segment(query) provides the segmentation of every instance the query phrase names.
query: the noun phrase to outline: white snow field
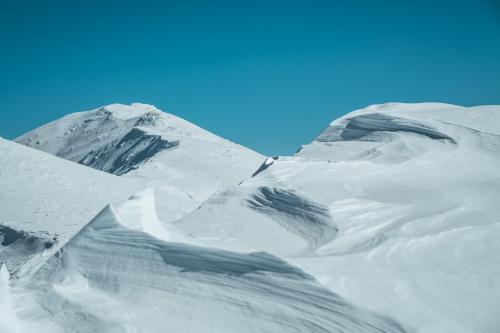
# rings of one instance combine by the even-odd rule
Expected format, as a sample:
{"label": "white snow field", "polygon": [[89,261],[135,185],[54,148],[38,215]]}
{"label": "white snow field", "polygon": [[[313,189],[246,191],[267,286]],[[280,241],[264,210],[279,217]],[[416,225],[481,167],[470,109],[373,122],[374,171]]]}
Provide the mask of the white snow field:
{"label": "white snow field", "polygon": [[29,282],[18,285],[13,292],[14,303],[22,304],[15,318],[19,327],[48,322],[67,332],[347,332],[405,332],[400,325],[389,318],[358,308],[319,284],[310,275],[278,258],[264,252],[256,252],[247,254],[202,247],[171,241],[168,233],[157,234],[157,219],[154,215],[154,203],[150,190],[138,194],[116,212],[109,206],[66,244],[57,254],[47,261]]}
{"label": "white snow field", "polygon": [[28,258],[43,260],[52,254],[110,202],[117,204],[121,203],[134,193],[142,188],[142,184],[76,164],[40,151],[0,138],[0,263],[5,262],[15,277],[29,273],[22,269]]}
{"label": "white snow field", "polygon": [[[463,107],[434,103],[415,104],[387,103],[355,111],[333,122],[294,156],[263,159],[260,155],[214,136],[182,120],[142,104],[108,106],[93,111],[70,115],[22,136],[18,141],[88,166],[79,165],[2,140],[0,179],[15,195],[2,190],[0,214],[15,217],[5,226],[38,236],[44,245],[43,232],[67,235],[48,250],[41,249],[32,256],[21,255],[23,278],[9,278],[6,268],[0,269],[0,332],[197,332],[500,332],[500,218],[500,106]],[[30,212],[31,228],[27,228],[17,206],[35,195],[75,210],[39,220]],[[87,204],[77,199],[86,195],[84,180],[121,192],[119,196],[97,190],[93,207],[102,206],[102,197],[111,203],[92,219],[83,220],[79,210]],[[32,166],[40,162],[51,160],[42,178]],[[70,230],[54,220],[58,215],[78,226]],[[28,155],[37,162],[26,163],[21,177],[15,172]],[[10,157],[9,148],[18,152],[18,162],[3,166]],[[56,165],[63,181],[49,173],[50,165]],[[85,174],[77,185],[70,175]],[[231,158],[220,158],[225,148],[231,151]],[[135,193],[126,202],[119,204],[133,189]],[[86,166],[113,173],[119,177],[91,169]],[[61,188],[67,182],[71,190]],[[49,209],[42,206],[42,215]]]}
{"label": "white snow field", "polygon": [[421,332],[500,332],[500,145],[500,106],[462,107],[437,103],[415,104],[389,103],[355,111],[333,122],[311,143],[305,146],[294,156],[268,160],[261,172],[241,184],[214,195],[198,210],[175,223],[177,229],[205,245],[236,251],[266,251],[282,258],[313,276],[323,285],[357,305],[393,317],[410,330]]}
{"label": "white snow field", "polygon": [[89,111],[73,113],[31,131],[16,139],[20,143],[78,163],[111,173],[141,180],[147,186],[154,186],[157,195],[158,215],[164,221],[172,221],[182,217],[196,208],[217,190],[237,183],[251,175],[265,159],[262,155],[242,146],[230,142],[176,116],[163,112],[151,105],[136,103],[131,105],[113,104]]}

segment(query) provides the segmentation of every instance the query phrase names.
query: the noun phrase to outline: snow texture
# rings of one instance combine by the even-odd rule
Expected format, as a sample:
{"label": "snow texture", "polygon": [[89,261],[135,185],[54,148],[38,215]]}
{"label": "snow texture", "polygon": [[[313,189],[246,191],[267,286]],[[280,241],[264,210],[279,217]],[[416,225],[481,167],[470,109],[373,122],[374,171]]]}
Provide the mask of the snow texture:
{"label": "snow texture", "polygon": [[[8,262],[11,275],[2,267],[0,283],[0,319],[7,332],[345,332],[499,332],[500,295],[500,224],[497,216],[500,199],[500,106],[463,107],[437,103],[388,103],[362,108],[333,121],[320,135],[293,155],[268,158],[222,139],[176,117],[144,104],[123,105],[117,104],[67,116],[24,135],[17,141],[75,162],[86,161],[101,170],[122,174],[117,176],[77,164],[0,139],[0,212],[2,261]],[[56,236],[57,240],[48,250],[41,245]],[[35,237],[38,246],[28,247],[30,237]]]}
{"label": "snow texture", "polygon": [[[177,228],[201,244],[233,251],[253,251],[264,250],[287,260],[310,274],[326,287],[357,305],[393,317],[410,329],[419,332],[497,332],[500,328],[497,310],[500,306],[500,284],[496,278],[500,272],[500,225],[498,219],[498,204],[500,197],[500,106],[485,106],[468,108],[436,103],[414,104],[389,103],[355,111],[335,121],[312,142],[304,146],[295,156],[278,158],[266,169],[241,184],[216,194],[196,211],[175,223]],[[324,226],[332,228],[329,236],[310,246],[302,234],[318,240],[317,235],[327,235]]]}
{"label": "snow texture", "polygon": [[248,202],[250,208],[260,213],[269,215],[290,232],[298,235],[306,240],[312,247],[316,248],[332,240],[336,235],[338,231],[332,220],[327,207],[309,200],[293,192],[282,189],[265,187],[260,187]]}
{"label": "snow texture", "polygon": [[394,132],[403,132],[412,133],[425,136],[431,139],[438,140],[448,140],[455,143],[453,139],[446,135],[441,133],[429,126],[424,125],[418,122],[409,120],[404,118],[394,117],[378,113],[371,113],[369,114],[358,115],[351,118],[347,118],[343,126],[330,126],[319,135],[316,140],[322,142],[341,141],[339,140],[349,141],[353,140],[368,141],[378,141],[384,138],[384,134]]}
{"label": "snow texture", "polygon": [[[179,332],[208,331],[285,332],[342,332],[346,330],[360,332],[404,332],[402,326],[390,319],[355,307],[337,295],[322,287],[308,274],[278,258],[264,252],[245,254],[165,241],[141,231],[129,229],[121,222],[122,218],[130,220],[131,216],[117,216],[112,207],[107,207],[43,266],[25,287],[24,293],[33,293],[36,299],[34,307],[41,306],[45,312],[28,309],[36,314],[22,319],[29,322],[35,316],[39,320],[47,316],[67,331],[78,332],[89,332],[93,330],[158,332],[168,330]],[[150,222],[134,212],[134,217],[144,220],[140,224]],[[146,205],[151,198],[148,194],[141,202]],[[136,206],[137,210],[144,211],[142,207]]]}

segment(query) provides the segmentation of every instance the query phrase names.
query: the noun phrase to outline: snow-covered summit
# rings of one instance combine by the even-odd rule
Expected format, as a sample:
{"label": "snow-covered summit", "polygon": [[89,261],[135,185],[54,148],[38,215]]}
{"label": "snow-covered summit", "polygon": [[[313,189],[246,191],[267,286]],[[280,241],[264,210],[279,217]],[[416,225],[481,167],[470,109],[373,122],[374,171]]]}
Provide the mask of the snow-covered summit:
{"label": "snow-covered summit", "polygon": [[146,104],[140,103],[133,103],[130,105],[116,103],[114,104],[110,104],[102,107],[102,109],[110,112],[117,118],[124,119],[124,120],[140,116],[145,113],[152,112],[160,112],[160,110],[153,105]]}
{"label": "snow-covered summit", "polygon": [[398,163],[423,153],[431,151],[443,151],[453,149],[458,145],[464,147],[478,144],[478,135],[489,136],[495,142],[494,135],[499,135],[500,131],[496,123],[500,106],[463,107],[444,103],[384,103],[370,106],[347,114],[331,122],[310,144],[304,145],[296,155],[306,158],[335,160],[354,159],[368,159],[382,163]]}
{"label": "snow-covered summit", "polygon": [[134,103],[130,105],[118,104],[111,104],[88,111],[72,113],[33,130],[17,138],[17,142],[69,159],[79,162],[77,158],[82,158],[82,150],[102,146],[104,142],[120,137],[134,128],[144,131],[151,135],[159,135],[174,141],[182,138],[197,139],[212,142],[229,142],[179,117],[162,111],[152,105]]}
{"label": "snow-covered summit", "polygon": [[249,149],[219,137],[179,117],[163,112],[151,105],[135,103],[131,105],[113,104],[88,111],[73,113],[31,131],[16,139],[20,143],[87,166],[118,175],[140,179],[148,186],[154,186],[160,197],[170,199],[157,200],[160,217],[164,220],[175,220],[193,209],[220,188],[238,183],[252,174],[264,160],[263,156]]}

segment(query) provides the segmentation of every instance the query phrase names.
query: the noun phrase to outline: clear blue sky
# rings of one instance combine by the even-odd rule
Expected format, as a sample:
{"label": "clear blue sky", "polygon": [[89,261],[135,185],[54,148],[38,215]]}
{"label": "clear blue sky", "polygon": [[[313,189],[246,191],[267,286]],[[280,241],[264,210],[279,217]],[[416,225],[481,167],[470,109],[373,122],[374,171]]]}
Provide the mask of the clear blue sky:
{"label": "clear blue sky", "polygon": [[0,0],[0,137],[13,138],[32,128],[72,112],[91,109],[106,104],[140,102],[148,103],[187,119],[215,133],[268,155],[293,153],[301,144],[309,142],[329,121],[354,109],[370,104],[391,101],[413,102],[440,101],[464,105],[500,104],[500,5],[498,0],[410,1],[347,1],[162,1],[12,1]]}

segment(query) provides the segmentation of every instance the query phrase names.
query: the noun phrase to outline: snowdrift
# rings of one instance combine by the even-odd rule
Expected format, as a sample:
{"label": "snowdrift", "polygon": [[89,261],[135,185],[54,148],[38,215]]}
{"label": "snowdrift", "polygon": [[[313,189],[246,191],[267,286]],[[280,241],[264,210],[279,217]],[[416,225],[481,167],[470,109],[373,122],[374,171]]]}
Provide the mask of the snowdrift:
{"label": "snowdrift", "polygon": [[500,224],[497,216],[500,199],[500,106],[488,106],[467,108],[444,104],[407,104],[389,103],[358,110],[332,122],[313,142],[304,146],[295,156],[274,158],[267,161],[258,174],[239,185],[216,194],[196,211],[175,224],[178,229],[204,245],[230,250],[265,251],[281,257],[310,274],[322,284],[355,304],[393,317],[411,329],[420,332],[497,332],[500,328],[497,310],[500,306],[500,283],[496,277],[500,272]]}
{"label": "snowdrift", "polygon": [[151,208],[152,192],[146,191],[136,195],[119,216],[109,205],[51,258],[41,268],[18,294],[17,299],[23,301],[25,309],[18,314],[22,322],[33,325],[42,320],[58,325],[67,332],[136,332],[307,332],[404,332],[402,326],[392,319],[358,308],[322,286],[305,272],[272,255],[262,252],[245,254],[167,241],[157,237],[157,231],[147,232],[156,229],[157,220]]}
{"label": "snowdrift", "polygon": [[[2,181],[8,189],[1,202],[22,202],[28,192],[35,194],[26,211],[5,203],[0,211],[1,224],[9,227],[8,248],[40,231],[63,236],[50,248],[24,258],[23,270],[32,278],[12,279],[10,288],[4,274],[0,284],[1,319],[20,331],[29,326],[48,332],[206,332],[499,332],[500,284],[500,224],[497,216],[500,199],[500,106],[463,107],[434,103],[413,104],[387,103],[355,111],[330,123],[314,140],[292,156],[265,158],[147,105],[112,105],[88,112],[72,114],[21,137],[20,142],[68,159],[122,174],[121,178],[76,164],[42,163],[42,173],[32,165],[49,159],[47,154],[22,151],[12,142],[2,146],[16,148],[12,156],[2,149]],[[95,209],[108,194],[111,201],[119,197],[105,193],[102,188],[128,195],[132,179],[148,190],[136,193],[115,210],[109,205],[83,229],[86,204]],[[46,218],[37,211],[50,211],[47,202],[55,202],[55,213]]]}

